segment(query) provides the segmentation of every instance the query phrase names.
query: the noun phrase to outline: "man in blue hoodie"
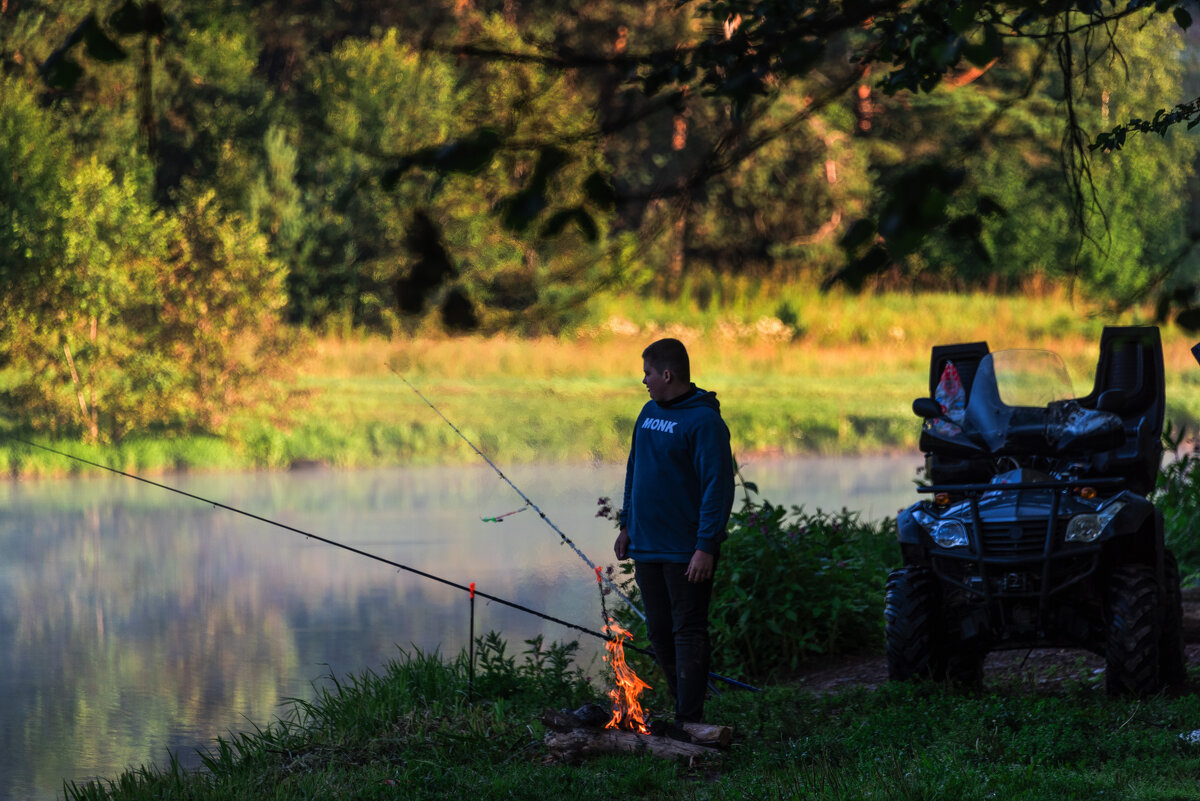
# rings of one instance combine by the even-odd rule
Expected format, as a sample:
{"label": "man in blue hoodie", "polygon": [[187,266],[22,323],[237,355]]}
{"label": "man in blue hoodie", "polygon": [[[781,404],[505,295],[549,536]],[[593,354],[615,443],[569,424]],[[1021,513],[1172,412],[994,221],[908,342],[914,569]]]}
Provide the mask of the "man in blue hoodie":
{"label": "man in blue hoodie", "polygon": [[676,705],[676,721],[701,722],[708,680],[710,651],[708,617],[715,567],[734,499],[734,475],[729,432],[714,393],[699,389],[691,382],[689,359],[685,346],[676,339],[660,339],[643,351],[643,380],[650,397],[635,422],[627,468],[619,534],[614,548],[617,559],[635,559],[635,577],[644,603],[649,638]]}

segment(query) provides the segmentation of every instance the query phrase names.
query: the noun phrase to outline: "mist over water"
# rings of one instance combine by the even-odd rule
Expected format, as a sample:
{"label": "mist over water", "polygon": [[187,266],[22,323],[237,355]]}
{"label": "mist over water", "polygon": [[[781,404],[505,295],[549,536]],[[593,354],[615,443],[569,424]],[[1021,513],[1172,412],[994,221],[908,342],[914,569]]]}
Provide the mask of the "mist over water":
{"label": "mist over water", "polygon": [[[127,766],[166,762],[170,750],[188,767],[200,764],[195,752],[218,736],[266,724],[283,713],[286,698],[307,697],[328,678],[379,667],[402,649],[456,655],[469,641],[469,600],[463,591],[240,515],[123,477],[0,484],[0,715],[0,801],[61,798],[63,782],[114,777]],[[227,476],[171,476],[162,483],[383,557],[598,631],[602,625],[594,573],[531,508],[489,523],[482,520],[524,508],[524,501],[486,465],[354,472],[315,471]],[[772,503],[830,510],[856,509],[869,519],[882,519],[913,500],[916,458],[750,459],[741,464],[743,475]],[[613,523],[596,516],[600,496],[620,503],[624,465],[546,466],[503,467],[509,478],[596,564],[612,564]],[[511,654],[521,654],[525,640],[542,633],[547,641],[578,639],[587,666],[602,641],[506,606],[477,599],[475,633],[501,631]]]}

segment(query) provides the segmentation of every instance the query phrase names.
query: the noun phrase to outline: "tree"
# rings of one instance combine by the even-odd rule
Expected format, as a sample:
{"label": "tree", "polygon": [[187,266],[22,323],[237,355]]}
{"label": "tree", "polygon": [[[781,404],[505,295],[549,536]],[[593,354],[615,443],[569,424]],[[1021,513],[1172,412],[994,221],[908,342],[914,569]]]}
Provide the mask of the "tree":
{"label": "tree", "polygon": [[155,403],[165,385],[157,378],[141,391],[130,390],[164,365],[157,364],[126,313],[148,306],[153,293],[153,268],[167,251],[162,218],[140,202],[132,182],[115,180],[110,170],[92,160],[62,176],[61,207],[39,211],[54,213],[58,250],[38,253],[30,265],[41,280],[19,282],[24,286],[9,285],[4,304],[4,339],[12,367],[27,378],[14,389],[15,400],[30,425],[58,430],[82,431],[89,440],[118,439],[141,414],[139,407]]}
{"label": "tree", "polygon": [[[1134,244],[1131,226],[1110,227],[1104,204],[1145,205],[1149,176],[1178,175],[1189,156],[1185,147],[1151,159],[1158,167],[1124,165],[1110,177],[1100,177],[1101,164],[1093,160],[1083,106],[1096,79],[1111,81],[1132,39],[1166,45],[1157,19],[1187,29],[1191,18],[1180,2],[1114,4],[1097,2],[1066,6],[1056,2],[1010,4],[953,0],[805,3],[762,0],[758,2],[687,2],[680,7],[696,11],[700,31],[662,49],[600,57],[556,44],[540,48],[541,62],[584,71],[600,63],[625,68],[645,98],[672,98],[681,114],[701,103],[724,103],[724,118],[708,134],[709,145],[671,185],[655,187],[653,196],[682,198],[685,209],[708,188],[808,120],[841,103],[867,79],[887,97],[930,108],[934,91],[973,73],[1010,71],[1010,95],[987,102],[1004,108],[1058,74],[1041,111],[1030,107],[1040,125],[1057,120],[1058,130],[1044,133],[1058,142],[1053,160],[1067,165],[1057,180],[1067,191],[1053,194],[1066,206],[1065,224],[1076,235],[1070,260],[1084,281],[1128,301],[1163,283],[1157,278],[1114,281],[1113,270],[1145,269],[1179,233],[1160,228],[1144,244]],[[877,185],[881,193],[871,213],[843,228],[847,262],[833,279],[854,284],[915,257],[929,259],[926,242],[932,236],[981,262],[997,236],[986,221],[1004,217],[996,196],[979,193],[985,173],[970,181],[961,159],[930,151],[920,161],[879,171]],[[772,104],[799,82],[819,77],[825,91],[811,91],[810,102],[784,119],[769,120]],[[480,39],[457,49],[475,57],[517,58],[521,55]],[[958,118],[960,130],[978,122],[972,141],[981,141],[992,116]],[[1188,112],[1156,115],[1157,130],[1194,117]],[[1133,68],[1125,85],[1151,89],[1142,77],[1151,67]],[[1096,143],[1112,149],[1125,139],[1113,133]],[[1143,103],[1161,103],[1157,97],[1138,95]],[[850,53],[839,69],[835,56]]]}
{"label": "tree", "polygon": [[[1166,131],[1192,112],[1164,111],[1140,128],[1128,123],[1092,140],[1088,130],[1111,123],[1088,116],[1100,78],[1148,93],[1157,88],[1135,64],[1127,79],[1112,72],[1137,42],[1162,40],[1156,20],[1185,29],[1192,22],[1183,0],[1009,4],[995,0],[747,0],[637,4],[617,0],[504,3],[498,14],[448,0],[415,10],[364,0],[347,16],[333,0],[307,0],[290,16],[276,2],[220,4],[200,14],[175,0],[126,1],[55,29],[64,39],[46,55],[40,72],[63,101],[77,96],[96,71],[129,69],[114,51],[141,52],[137,108],[163,115],[154,126],[141,122],[148,146],[178,128],[180,149],[168,162],[188,165],[193,180],[219,175],[218,196],[258,221],[272,237],[274,252],[297,265],[290,283],[295,319],[309,321],[341,313],[357,324],[391,327],[456,308],[457,325],[499,325],[549,305],[570,306],[567,276],[599,283],[625,280],[629,258],[670,272],[701,259],[719,269],[810,269],[827,281],[858,285],[882,273],[1021,280],[1007,265],[1048,251],[1064,255],[1082,284],[1122,299],[1159,290],[1187,305],[1186,287],[1157,274],[1142,280],[1114,280],[1157,259],[1182,266],[1192,237],[1167,218],[1150,232],[1123,223],[1119,207],[1136,208],[1187,153],[1175,144],[1151,167],[1123,159],[1107,179],[1101,150],[1117,151],[1133,130]],[[336,51],[363,59],[389,29],[396,43],[459,80],[441,105],[407,109],[390,120],[373,105],[373,86],[358,89],[348,104],[381,130],[414,132],[383,147],[346,139],[326,113],[335,107],[311,83]],[[1035,252],[1018,242],[1010,195],[1028,186],[1048,212],[1046,233],[1067,229],[1075,238]],[[852,132],[854,144],[832,161],[807,144]],[[1004,148],[1027,133],[1036,139],[1019,145],[1034,161],[1005,163]],[[193,37],[222,58],[177,57]],[[450,109],[453,125],[422,129],[419,119]],[[886,137],[890,117],[916,123],[894,139]],[[224,114],[219,136],[207,136],[202,120]],[[814,217],[778,212],[804,198]],[[312,172],[310,154],[326,159],[324,172]],[[1164,100],[1138,94],[1138,106],[1157,106]],[[835,184],[821,168],[843,168]],[[190,105],[223,113],[189,115]],[[168,165],[158,161],[160,195]],[[472,191],[479,204],[458,205]],[[181,102],[161,100],[177,88]],[[279,167],[299,163],[291,178]],[[380,96],[397,88],[382,80]],[[414,185],[429,193],[414,201]]]}
{"label": "tree", "polygon": [[[432,315],[450,330],[511,328],[556,329],[571,309],[571,295],[582,299],[592,286],[621,270],[601,249],[608,223],[582,186],[601,163],[590,136],[591,114],[566,79],[531,65],[490,63],[467,76],[445,57],[417,53],[390,30],[380,37],[347,41],[313,63],[306,90],[311,114],[302,139],[298,185],[304,193],[309,228],[291,271],[292,312],[300,319],[314,322],[340,313],[356,324],[394,331]],[[493,17],[480,23],[495,37],[513,37],[502,20]],[[542,213],[548,195],[567,206],[556,215]],[[555,137],[556,147],[538,150],[546,134]],[[473,120],[489,121],[467,141]],[[503,137],[510,143],[503,152],[494,146]]]}
{"label": "tree", "polygon": [[[972,71],[925,94],[885,103],[878,122],[882,140],[895,152],[880,161],[884,171],[902,174],[908,164],[921,161],[935,131],[941,160],[964,167],[963,187],[947,204],[945,214],[951,224],[931,233],[902,265],[914,277],[929,275],[929,283],[1015,286],[1035,275],[1068,282],[1091,297],[1122,307],[1187,278],[1190,269],[1177,263],[1169,281],[1161,267],[1189,244],[1185,223],[1188,218],[1188,177],[1196,157],[1196,143],[1180,131],[1121,153],[1093,153],[1091,164],[1092,187],[1085,186],[1083,199],[1074,198],[1061,160],[1064,129],[1056,111],[1064,95],[1063,74],[1047,69],[1049,54],[1044,44],[1031,41],[1011,45],[1006,58],[985,70]],[[1179,60],[1163,59],[1161,53],[1183,51],[1174,23],[1154,18],[1136,32],[1123,28],[1084,56],[1096,63],[1086,80],[1076,76],[1073,92],[1078,123],[1094,129],[1129,107],[1182,92],[1183,66]],[[1107,59],[1101,49],[1119,47],[1122,60]],[[1084,203],[1082,231],[1073,214],[1080,199]]]}
{"label": "tree", "polygon": [[198,195],[176,216],[157,209],[135,174],[120,177],[94,157],[76,158],[70,142],[55,129],[52,118],[17,81],[5,81],[0,99],[0,118],[7,134],[0,143],[0,192],[10,212],[0,236],[7,258],[0,259],[4,280],[0,316],[0,350],[18,380],[8,399],[24,422],[36,429],[98,441],[117,441],[134,430],[218,430],[226,415],[267,375],[283,344],[275,329],[284,300],[282,266],[270,258],[264,238],[238,215],[221,212],[209,193]]}

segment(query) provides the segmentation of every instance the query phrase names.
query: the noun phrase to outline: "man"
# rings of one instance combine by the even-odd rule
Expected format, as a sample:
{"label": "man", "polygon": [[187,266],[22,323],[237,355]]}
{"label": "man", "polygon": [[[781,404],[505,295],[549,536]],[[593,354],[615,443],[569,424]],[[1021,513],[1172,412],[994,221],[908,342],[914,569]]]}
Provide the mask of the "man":
{"label": "man", "polygon": [[614,548],[617,559],[635,559],[635,577],[644,603],[649,637],[675,703],[677,722],[701,722],[708,680],[710,652],[708,614],[715,568],[734,498],[734,479],[729,430],[721,417],[715,393],[699,389],[691,382],[689,359],[685,346],[676,339],[661,339],[643,351],[643,380],[650,397],[635,422],[626,475],[619,534]]}

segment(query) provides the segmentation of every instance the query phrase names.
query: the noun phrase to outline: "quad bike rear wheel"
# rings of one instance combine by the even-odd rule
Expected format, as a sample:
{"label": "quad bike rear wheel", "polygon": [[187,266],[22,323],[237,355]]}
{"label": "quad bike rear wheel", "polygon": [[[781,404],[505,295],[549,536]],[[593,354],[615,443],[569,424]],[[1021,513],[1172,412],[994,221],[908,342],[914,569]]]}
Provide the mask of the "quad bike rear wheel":
{"label": "quad bike rear wheel", "polygon": [[1162,617],[1162,627],[1159,646],[1160,676],[1163,686],[1174,689],[1180,689],[1186,682],[1186,657],[1184,649],[1182,599],[1177,562],[1171,550],[1166,550],[1164,556],[1164,597],[1166,601],[1166,608]]}

